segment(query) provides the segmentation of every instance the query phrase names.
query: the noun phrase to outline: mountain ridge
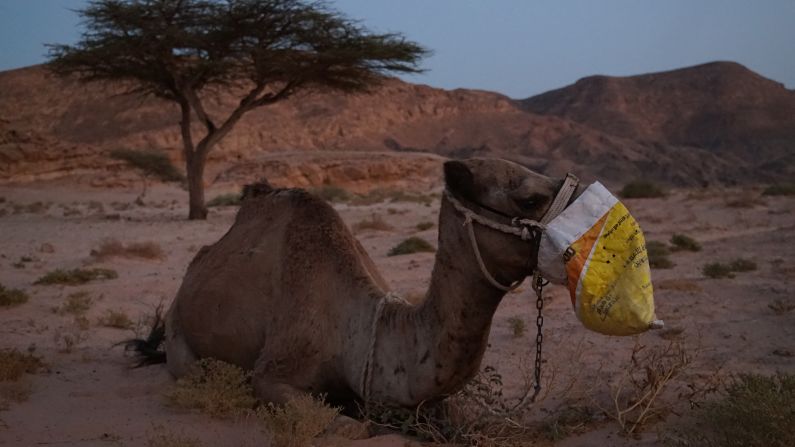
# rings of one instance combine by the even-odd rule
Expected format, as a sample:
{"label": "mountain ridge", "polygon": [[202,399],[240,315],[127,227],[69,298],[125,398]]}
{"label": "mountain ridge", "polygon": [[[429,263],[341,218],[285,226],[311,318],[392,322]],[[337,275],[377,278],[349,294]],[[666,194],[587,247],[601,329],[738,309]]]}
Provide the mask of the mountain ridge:
{"label": "mountain ridge", "polygon": [[[598,178],[621,183],[640,177],[682,186],[776,181],[791,174],[795,140],[795,93],[735,63],[719,62],[669,71],[628,77],[588,76],[566,87],[517,101],[495,92],[463,89],[446,90],[389,79],[370,95],[319,94],[304,95],[249,113],[210,155],[216,174],[275,152],[296,151],[427,152],[447,157],[496,156],[510,159],[547,174],[556,176],[572,169],[586,180]],[[74,79],[53,77],[40,65],[0,73],[0,182],[26,181],[101,170],[115,164],[106,154],[117,147],[166,150],[175,162],[180,160],[179,115],[174,105],[155,99],[118,95],[124,90],[117,84],[81,84]],[[207,107],[220,115],[235,105],[235,92],[206,95]]]}

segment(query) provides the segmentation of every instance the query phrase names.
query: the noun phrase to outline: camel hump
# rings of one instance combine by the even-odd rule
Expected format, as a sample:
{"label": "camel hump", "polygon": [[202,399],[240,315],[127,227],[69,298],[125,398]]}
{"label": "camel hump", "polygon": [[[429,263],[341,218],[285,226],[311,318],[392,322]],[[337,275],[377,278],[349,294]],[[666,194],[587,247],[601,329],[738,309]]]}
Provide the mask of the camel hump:
{"label": "camel hump", "polygon": [[274,189],[265,178],[261,180],[252,184],[246,185],[243,187],[242,196],[242,200],[247,200],[245,199],[266,195],[273,191]]}

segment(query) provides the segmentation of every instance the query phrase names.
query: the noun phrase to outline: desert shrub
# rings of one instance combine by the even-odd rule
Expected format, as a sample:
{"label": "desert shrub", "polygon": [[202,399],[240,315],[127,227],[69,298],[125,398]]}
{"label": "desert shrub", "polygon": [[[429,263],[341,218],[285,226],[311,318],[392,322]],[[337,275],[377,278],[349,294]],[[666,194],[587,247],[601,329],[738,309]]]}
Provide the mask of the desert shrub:
{"label": "desert shrub", "polygon": [[0,349],[0,382],[7,381],[15,381],[21,378],[25,374],[34,374],[44,365],[40,358],[35,356],[31,353],[23,353],[15,349]]}
{"label": "desert shrub", "polygon": [[519,338],[524,334],[526,327],[524,320],[518,317],[511,317],[508,319],[508,323],[514,338]]}
{"label": "desert shrub", "polygon": [[783,315],[795,309],[795,303],[785,301],[780,299],[776,299],[767,306],[777,315]]}
{"label": "desert shrub", "polygon": [[743,374],[734,378],[723,392],[721,398],[703,404],[695,411],[696,429],[688,426],[677,444],[684,446],[757,447],[782,447],[795,445],[795,375],[785,374],[766,376],[755,374]]}
{"label": "desert shrub", "polygon": [[664,191],[657,185],[651,182],[642,180],[638,180],[626,184],[619,193],[622,198],[653,198],[664,197],[665,195]]}
{"label": "desert shrub", "polygon": [[190,373],[178,380],[174,389],[167,393],[166,397],[170,404],[180,408],[189,409],[195,409],[215,417],[234,416],[252,408],[256,402],[250,382],[250,372],[246,372],[239,367],[215,359],[205,358],[195,363]]}
{"label": "desert shrub", "polygon": [[[30,380],[20,380],[16,381],[0,381],[0,411],[8,409],[10,403],[20,403],[28,400],[32,392],[32,384]],[[0,418],[0,425],[2,425],[2,421]]]}
{"label": "desert shrub", "polygon": [[138,150],[118,149],[110,152],[111,159],[112,158],[124,161],[131,166],[140,170],[145,175],[151,176],[165,182],[183,182],[185,179],[184,175],[176,168],[165,153],[157,150]]}
{"label": "desert shrub", "polygon": [[702,247],[697,241],[690,237],[686,235],[682,234],[674,234],[671,238],[670,242],[672,245],[674,250],[683,250],[696,252],[700,251]]}
{"label": "desert shrub", "polygon": [[742,258],[738,258],[727,264],[717,262],[706,264],[702,269],[702,273],[709,278],[734,278],[736,272],[746,272],[756,270],[757,266],[754,261]]}
{"label": "desert shrub", "polygon": [[[651,347],[642,345],[637,338],[632,351],[629,363],[621,369],[620,375],[610,383],[610,404],[605,406],[596,403],[597,407],[608,417],[616,421],[624,434],[637,433],[642,427],[651,421],[662,417],[670,408],[671,404],[664,401],[660,396],[692,364],[692,354],[686,350],[684,345],[676,341],[671,341],[668,345]],[[695,386],[682,392],[679,397],[686,401],[698,393],[707,392]]]}
{"label": "desert shrub", "polygon": [[656,268],[663,269],[672,268],[675,264],[669,259],[670,251],[669,247],[664,243],[657,241],[647,241],[646,246],[649,263],[652,268]]}
{"label": "desert shrub", "polygon": [[778,196],[783,195],[788,196],[795,195],[795,184],[781,184],[777,185],[772,185],[763,190],[762,195],[771,196]]}
{"label": "desert shrub", "polygon": [[207,202],[207,207],[219,207],[240,206],[241,204],[242,198],[241,194],[237,193],[229,193],[225,194],[219,195]]}
{"label": "desert shrub", "polygon": [[164,253],[160,245],[154,242],[138,242],[130,243],[126,245],[115,239],[106,239],[101,244],[99,248],[91,251],[90,254],[98,260],[102,260],[114,257],[153,259],[163,259]]}
{"label": "desert shrub", "polygon": [[77,268],[69,270],[57,269],[46,274],[33,283],[39,285],[51,285],[55,284],[74,285],[79,285],[87,283],[93,280],[102,279],[114,279],[118,277],[117,272],[110,269],[100,268],[84,269]]}
{"label": "desert shrub", "polygon": [[436,225],[432,222],[428,221],[426,222],[417,223],[416,228],[419,231],[425,231],[434,227]]}
{"label": "desert shrub", "polygon": [[390,250],[386,256],[393,256],[409,254],[420,252],[435,252],[435,248],[429,243],[423,239],[418,237],[410,237],[401,242]]}
{"label": "desert shrub", "polygon": [[757,265],[754,261],[742,258],[738,258],[732,261],[731,261],[729,265],[730,269],[734,272],[744,272],[753,271],[757,269]]}
{"label": "desert shrub", "polygon": [[339,413],[339,409],[330,407],[324,403],[323,397],[315,398],[309,395],[298,395],[290,399],[282,406],[268,404],[259,408],[256,413],[258,418],[262,420],[272,438],[275,447],[308,447],[312,445],[312,440],[324,432]]}
{"label": "desert shrub", "polygon": [[18,289],[10,289],[0,284],[0,307],[13,307],[24,303],[28,301],[29,295],[25,291]]}
{"label": "desert shrub", "polygon": [[747,191],[731,197],[725,202],[726,206],[730,208],[752,208],[758,205],[765,205],[766,203],[764,199],[756,193],[751,191]]}
{"label": "desert shrub", "polygon": [[394,229],[391,225],[386,222],[380,215],[373,213],[369,219],[365,219],[361,221],[354,224],[352,228],[356,232],[367,230],[386,231],[390,231]]}
{"label": "desert shrub", "polygon": [[329,202],[346,202],[351,198],[351,194],[346,190],[340,187],[332,185],[325,185],[309,189],[311,193]]}
{"label": "desert shrub", "polygon": [[707,277],[715,279],[727,277],[732,279],[735,275],[729,265],[717,262],[713,263],[708,263],[702,267],[702,273]]}
{"label": "desert shrub", "polygon": [[127,314],[124,311],[108,310],[104,316],[99,319],[99,322],[102,326],[119,329],[128,329],[133,328],[134,324]]}
{"label": "desert shrub", "polygon": [[88,292],[80,291],[68,295],[66,301],[59,307],[55,309],[55,312],[62,315],[67,314],[78,316],[85,314],[90,308],[92,304],[92,300]]}

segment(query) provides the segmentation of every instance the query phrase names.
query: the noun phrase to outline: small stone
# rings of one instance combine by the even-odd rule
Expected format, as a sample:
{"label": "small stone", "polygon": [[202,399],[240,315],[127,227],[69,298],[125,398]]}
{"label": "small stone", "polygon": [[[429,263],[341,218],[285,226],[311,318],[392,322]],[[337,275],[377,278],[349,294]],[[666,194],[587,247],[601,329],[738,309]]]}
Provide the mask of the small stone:
{"label": "small stone", "polygon": [[39,251],[42,253],[53,253],[55,252],[55,248],[52,244],[48,243],[44,243],[39,247]]}

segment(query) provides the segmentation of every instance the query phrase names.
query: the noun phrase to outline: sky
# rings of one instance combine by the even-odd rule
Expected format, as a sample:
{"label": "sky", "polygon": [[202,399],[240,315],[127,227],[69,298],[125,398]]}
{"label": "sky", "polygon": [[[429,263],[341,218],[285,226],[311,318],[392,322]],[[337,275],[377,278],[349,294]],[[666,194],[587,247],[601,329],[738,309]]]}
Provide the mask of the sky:
{"label": "sky", "polygon": [[[335,8],[376,32],[398,32],[432,50],[433,54],[421,63],[426,73],[402,77],[409,81],[448,89],[469,88],[497,91],[515,98],[523,98],[568,85],[583,77],[596,74],[622,76],[673,69],[718,60],[735,61],[790,88],[795,88],[795,0],[400,0],[331,0]],[[85,5],[87,0],[0,0],[0,71],[40,63],[46,59],[45,43],[73,43],[80,37],[79,16],[73,11]]]}

